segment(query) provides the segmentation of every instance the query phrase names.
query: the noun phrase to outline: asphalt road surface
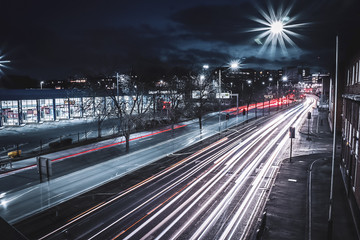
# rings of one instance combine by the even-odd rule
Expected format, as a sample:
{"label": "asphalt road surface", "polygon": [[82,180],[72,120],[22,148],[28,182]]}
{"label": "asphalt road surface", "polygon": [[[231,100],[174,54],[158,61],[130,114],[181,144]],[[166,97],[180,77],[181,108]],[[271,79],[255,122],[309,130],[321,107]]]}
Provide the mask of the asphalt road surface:
{"label": "asphalt road surface", "polygon": [[279,155],[289,142],[288,131],[290,126],[298,128],[308,113],[315,103],[309,99],[303,103],[264,119],[260,119],[239,127],[231,129],[228,133],[215,142],[170,165],[166,168],[114,195],[74,217],[63,222],[40,236],[32,235],[40,239],[245,239],[251,230],[252,225],[266,199],[266,195],[273,181],[280,162]]}
{"label": "asphalt road surface", "polygon": [[[204,122],[203,131],[199,132],[197,120],[189,121],[176,126],[174,132],[169,128],[132,135],[131,151],[126,153],[123,139],[116,138],[93,144],[42,156],[52,160],[52,175],[49,182],[39,183],[39,175],[37,170],[35,158],[14,162],[11,172],[0,173],[0,216],[12,224],[63,202],[97,187],[121,177],[135,170],[152,163],[174,152],[178,151],[217,133],[219,129],[219,119],[217,113],[209,116]],[[226,122],[222,121],[220,126],[222,130],[248,118],[244,116],[238,118],[234,116]],[[251,112],[248,117],[253,119],[255,114]]]}

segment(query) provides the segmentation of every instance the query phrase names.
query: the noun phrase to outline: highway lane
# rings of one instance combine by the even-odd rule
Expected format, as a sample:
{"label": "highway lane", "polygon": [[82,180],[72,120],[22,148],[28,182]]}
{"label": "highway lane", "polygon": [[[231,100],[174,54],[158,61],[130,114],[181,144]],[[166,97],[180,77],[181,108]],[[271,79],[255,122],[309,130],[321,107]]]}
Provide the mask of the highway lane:
{"label": "highway lane", "polygon": [[[158,139],[152,136],[153,140],[139,142],[146,139],[138,139],[132,143],[133,151],[127,154],[120,154],[116,147],[109,148],[102,156],[102,151],[97,151],[85,154],[80,156],[62,159],[56,162],[53,166],[54,175],[49,182],[39,184],[36,168],[34,167],[11,174],[2,174],[0,178],[1,197],[0,198],[0,215],[5,219],[11,223],[16,223],[26,218],[70,199],[111,181],[119,178],[142,167],[152,163],[166,156],[170,153],[180,150],[215,134],[219,130],[217,112],[208,119],[211,121],[205,121],[204,127],[200,135],[198,128],[197,121],[195,120],[185,128],[180,128],[175,131],[182,131],[182,134],[177,134],[173,135],[171,131],[163,133],[157,135]],[[236,124],[237,120],[241,121],[241,118],[232,117],[228,122],[228,126]],[[249,119],[255,117],[254,113],[249,113]],[[225,127],[223,123],[221,128]],[[246,120],[243,116],[242,120]]]}
{"label": "highway lane", "polygon": [[292,125],[296,127],[311,108],[309,102],[280,114],[276,115],[261,123],[258,121],[233,131],[226,137],[208,147],[203,149],[133,188],[129,191],[125,191],[114,198],[105,202],[74,219],[64,226],[43,237],[53,239],[71,238],[104,239],[120,238],[129,239],[145,239],[149,238],[162,239],[190,238],[195,239],[227,239],[244,237],[251,224],[248,220],[254,219],[254,216],[259,209],[259,196],[264,195],[264,191],[269,188],[271,178],[276,170],[277,156],[286,143],[288,127]]}
{"label": "highway lane", "polygon": [[[213,153],[219,150],[224,146],[217,146],[226,139],[222,139],[214,144],[215,148],[211,149],[211,147],[206,148],[196,153],[169,168],[164,171],[169,172],[169,170],[175,171],[164,176],[163,172],[160,173],[162,178],[151,184],[151,186],[146,186],[145,190],[141,189],[140,188],[141,192],[140,196],[143,195],[143,191],[147,192],[152,193],[159,191],[161,192],[162,189],[158,189],[158,184],[160,184],[161,188],[166,188],[166,184],[170,184],[180,177],[176,175],[181,173],[181,179],[184,181],[188,181],[188,174],[185,170],[185,173],[181,171],[185,168],[192,167],[189,171],[197,170],[202,168],[205,163],[198,165],[198,161],[188,162],[195,157],[201,154],[209,154],[208,151],[212,151],[209,153]],[[224,149],[216,154],[223,154],[229,149]],[[122,201],[129,202],[133,202],[132,200],[124,199],[126,200],[120,199]],[[173,192],[168,192],[169,196],[173,194]],[[180,168],[175,169],[173,168],[179,166]],[[154,180],[155,177],[153,177],[149,180]],[[124,204],[121,202],[120,206]]]}

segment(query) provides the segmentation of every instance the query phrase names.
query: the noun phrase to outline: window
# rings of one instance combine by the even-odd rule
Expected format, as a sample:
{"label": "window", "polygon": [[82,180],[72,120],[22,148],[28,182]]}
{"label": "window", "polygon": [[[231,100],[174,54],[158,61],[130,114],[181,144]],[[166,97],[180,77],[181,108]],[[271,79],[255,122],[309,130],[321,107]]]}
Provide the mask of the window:
{"label": "window", "polygon": [[358,81],[359,68],[359,64],[357,62],[356,64],[356,70],[354,82],[357,83]]}
{"label": "window", "polygon": [[18,102],[16,101],[2,101],[3,120],[5,126],[6,125],[17,125],[19,124],[18,111]]}
{"label": "window", "polygon": [[355,84],[354,83],[355,75],[355,66],[353,66],[352,70],[352,74],[351,85]]}
{"label": "window", "polygon": [[36,123],[37,121],[38,112],[37,111],[37,101],[35,100],[22,100],[22,118],[24,123]]}

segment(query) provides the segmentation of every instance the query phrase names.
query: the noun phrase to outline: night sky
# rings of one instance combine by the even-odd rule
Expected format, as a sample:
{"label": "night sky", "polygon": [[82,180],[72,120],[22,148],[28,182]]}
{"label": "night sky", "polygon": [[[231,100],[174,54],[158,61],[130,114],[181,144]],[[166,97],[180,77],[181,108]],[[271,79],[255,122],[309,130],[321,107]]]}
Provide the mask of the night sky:
{"label": "night sky", "polygon": [[[116,71],[128,71],[133,68],[145,66],[179,67],[199,68],[204,64],[208,64],[212,67],[224,66],[234,59],[241,59],[244,68],[267,69],[277,69],[282,67],[302,65],[310,67],[314,71],[333,71],[335,55],[335,36],[339,33],[340,39],[341,58],[355,51],[355,43],[360,41],[360,5],[358,0],[325,0],[273,1],[268,2],[262,1],[232,0],[194,0],[188,1],[150,0],[64,1],[37,1],[1,0],[0,5],[1,12],[0,17],[1,34],[0,41],[0,51],[4,59],[11,61],[6,69],[2,68],[5,74],[25,75],[41,80],[64,79],[72,75],[88,72],[109,73]],[[253,29],[264,27],[256,19],[264,19],[260,13],[259,8],[268,13],[268,4],[277,11],[282,6],[284,10],[290,8],[287,18],[299,26],[289,29],[298,35],[290,37],[296,45],[295,49],[289,42],[285,42],[287,54],[283,52],[279,46],[270,54],[270,48],[260,51],[266,38],[258,39],[259,32],[252,32]]]}

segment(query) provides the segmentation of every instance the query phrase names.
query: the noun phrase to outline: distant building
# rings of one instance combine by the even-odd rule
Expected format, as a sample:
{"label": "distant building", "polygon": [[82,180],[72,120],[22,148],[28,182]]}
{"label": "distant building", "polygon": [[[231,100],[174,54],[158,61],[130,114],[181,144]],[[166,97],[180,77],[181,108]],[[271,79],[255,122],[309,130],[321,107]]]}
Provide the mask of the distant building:
{"label": "distant building", "polygon": [[245,69],[241,68],[234,70],[227,68],[223,67],[225,68],[220,68],[214,71],[214,79],[218,78],[219,74],[219,71],[221,71],[220,76],[221,74],[222,84],[223,84],[222,89],[226,89],[227,91],[238,92],[242,92],[246,86],[246,84],[250,79],[251,83],[255,81],[256,71],[253,69]]}
{"label": "distant building", "polygon": [[[116,90],[99,92],[92,92],[88,90],[70,89],[63,89],[59,90],[53,89],[35,89],[29,90],[19,89],[15,90],[7,89],[0,89],[0,127],[21,125],[33,123],[40,123],[48,121],[54,121],[78,118],[92,118],[98,114],[103,114],[102,111],[106,111],[110,114],[114,114],[115,105],[114,100]],[[133,98],[127,95],[119,95],[119,101],[132,102]],[[147,100],[144,95],[144,104],[147,104]]]}
{"label": "distant building", "polygon": [[294,66],[291,67],[288,67],[284,68],[284,76],[286,76],[288,80],[288,82],[296,84],[296,83],[301,82],[309,83],[310,77],[311,79],[310,68],[306,67]]}

